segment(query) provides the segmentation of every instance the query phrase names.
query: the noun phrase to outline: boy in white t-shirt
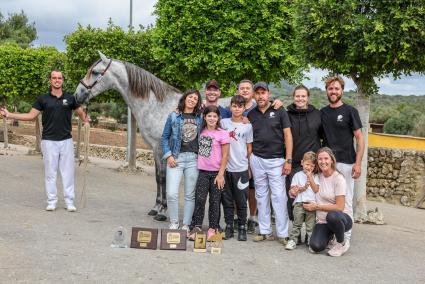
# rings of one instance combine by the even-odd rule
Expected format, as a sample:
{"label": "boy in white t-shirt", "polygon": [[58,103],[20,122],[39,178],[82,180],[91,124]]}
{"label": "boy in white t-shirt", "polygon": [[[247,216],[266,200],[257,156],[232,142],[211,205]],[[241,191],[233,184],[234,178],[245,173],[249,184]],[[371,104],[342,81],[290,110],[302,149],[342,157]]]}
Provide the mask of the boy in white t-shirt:
{"label": "boy in white t-shirt", "polygon": [[319,185],[318,176],[314,174],[317,157],[315,153],[311,151],[304,153],[301,163],[303,170],[296,173],[292,179],[291,186],[289,193],[291,197],[295,198],[294,203],[293,214],[294,218],[292,230],[289,236],[289,240],[284,249],[291,250],[296,249],[296,241],[301,232],[303,222],[305,222],[308,241],[309,243],[312,232],[316,222],[316,216],[315,211],[308,211],[303,208],[303,203],[308,203],[316,201],[315,193],[319,191]]}
{"label": "boy in white t-shirt", "polygon": [[225,180],[225,188],[222,193],[222,200],[226,225],[225,234],[225,239],[233,238],[233,232],[234,208],[236,203],[238,219],[238,241],[247,241],[246,231],[247,213],[247,204],[249,180],[249,157],[251,153],[253,138],[252,127],[250,123],[244,123],[243,118],[243,114],[246,102],[242,96],[237,95],[231,98],[231,106],[232,118],[221,119],[221,128],[225,130],[229,135],[230,141],[230,148],[229,157],[226,169]]}

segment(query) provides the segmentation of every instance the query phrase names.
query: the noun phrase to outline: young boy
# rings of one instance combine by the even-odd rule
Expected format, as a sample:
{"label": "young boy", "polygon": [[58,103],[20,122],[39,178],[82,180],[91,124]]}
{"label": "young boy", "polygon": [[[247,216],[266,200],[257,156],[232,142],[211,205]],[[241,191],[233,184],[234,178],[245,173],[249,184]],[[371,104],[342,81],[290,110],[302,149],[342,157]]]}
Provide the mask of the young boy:
{"label": "young boy", "polygon": [[315,153],[311,151],[304,153],[301,163],[303,170],[296,173],[293,178],[291,183],[291,187],[289,192],[290,196],[295,198],[294,202],[293,215],[294,216],[293,227],[289,237],[289,241],[285,247],[288,250],[292,250],[296,248],[296,241],[301,232],[303,222],[305,222],[308,241],[309,243],[312,232],[316,222],[316,216],[315,211],[308,211],[303,208],[303,203],[315,202],[315,194],[319,189],[319,184],[317,175],[314,175],[316,162],[317,158]]}
{"label": "young boy", "polygon": [[248,123],[244,123],[243,118],[243,114],[246,102],[242,96],[238,95],[231,98],[231,105],[230,107],[233,117],[221,120],[221,127],[228,132],[230,139],[230,151],[229,158],[226,169],[225,180],[225,188],[222,193],[222,201],[224,209],[224,215],[226,224],[225,235],[226,239],[232,238],[234,233],[233,223],[234,205],[236,203],[238,219],[238,241],[247,241],[246,229],[247,213],[247,203],[249,179],[249,157],[251,153],[253,137],[252,126]]}

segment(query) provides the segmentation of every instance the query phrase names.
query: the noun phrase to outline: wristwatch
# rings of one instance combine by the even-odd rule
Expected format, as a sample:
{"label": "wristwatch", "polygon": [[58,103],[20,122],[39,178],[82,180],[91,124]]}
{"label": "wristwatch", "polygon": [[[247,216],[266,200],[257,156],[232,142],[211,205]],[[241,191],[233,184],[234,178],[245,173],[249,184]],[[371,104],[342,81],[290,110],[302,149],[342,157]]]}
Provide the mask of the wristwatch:
{"label": "wristwatch", "polygon": [[291,164],[292,164],[292,159],[286,159],[286,163]]}

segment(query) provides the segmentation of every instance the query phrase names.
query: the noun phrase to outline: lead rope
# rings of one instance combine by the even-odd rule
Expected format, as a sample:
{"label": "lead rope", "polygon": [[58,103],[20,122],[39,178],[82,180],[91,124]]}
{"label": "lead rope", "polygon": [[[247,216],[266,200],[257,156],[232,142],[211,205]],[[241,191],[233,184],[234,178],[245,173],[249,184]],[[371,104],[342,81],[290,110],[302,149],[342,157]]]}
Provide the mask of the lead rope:
{"label": "lead rope", "polygon": [[[83,186],[81,194],[80,203],[82,208],[86,208],[87,198],[86,190],[87,188],[87,175],[88,169],[87,171],[89,153],[90,145],[89,146],[90,136],[90,124],[85,122],[84,127],[84,145],[83,149],[84,153],[83,163],[84,168],[83,173]],[[87,106],[86,113],[86,118],[88,115],[88,104]]]}

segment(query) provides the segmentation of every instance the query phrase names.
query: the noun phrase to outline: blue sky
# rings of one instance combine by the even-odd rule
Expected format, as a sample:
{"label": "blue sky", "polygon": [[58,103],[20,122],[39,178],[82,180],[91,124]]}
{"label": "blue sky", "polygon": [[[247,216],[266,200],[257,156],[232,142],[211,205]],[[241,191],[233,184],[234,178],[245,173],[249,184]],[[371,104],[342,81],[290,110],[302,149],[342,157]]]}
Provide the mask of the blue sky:
{"label": "blue sky", "polygon": [[[0,0],[0,10],[4,17],[9,13],[15,13],[24,10],[30,21],[35,23],[37,29],[38,37],[34,44],[35,46],[44,45],[51,45],[56,47],[61,50],[65,50],[65,45],[62,38],[76,29],[78,24],[85,26],[89,25],[102,28],[106,27],[110,17],[116,25],[127,28],[129,24],[129,13],[130,0],[20,0]],[[381,79],[378,83],[380,89],[380,93],[393,95],[397,94],[404,95],[425,95],[425,76],[420,74],[415,73],[408,77],[404,76],[397,81],[390,77]],[[155,22],[155,18],[152,14],[156,0],[133,0],[133,26],[143,25],[146,26]],[[322,78],[328,73],[324,70],[313,69],[305,75],[311,79],[306,79],[302,82],[309,87],[318,87],[323,89],[323,83]],[[346,79],[346,90],[355,89],[354,83],[350,80]]]}

